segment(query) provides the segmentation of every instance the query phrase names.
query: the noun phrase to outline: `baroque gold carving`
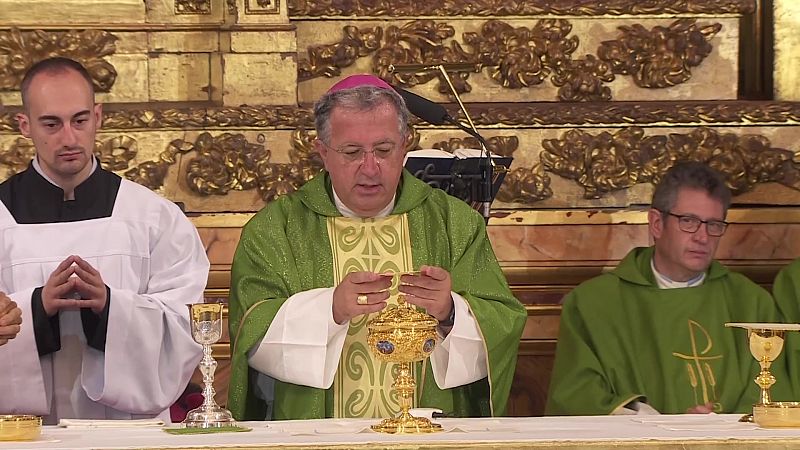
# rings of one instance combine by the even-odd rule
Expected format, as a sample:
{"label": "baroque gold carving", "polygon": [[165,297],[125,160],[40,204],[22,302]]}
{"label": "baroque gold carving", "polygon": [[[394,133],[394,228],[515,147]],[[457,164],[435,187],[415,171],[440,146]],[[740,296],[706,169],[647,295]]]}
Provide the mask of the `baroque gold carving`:
{"label": "baroque gold carving", "polygon": [[33,158],[36,152],[33,142],[29,139],[18,137],[8,150],[4,150],[0,155],[0,165],[7,167],[7,175],[10,176],[20,172],[26,169]]}
{"label": "baroque gold carving", "polygon": [[712,47],[709,42],[721,29],[722,25],[718,23],[698,28],[695,19],[685,19],[676,20],[668,27],[655,26],[650,32],[637,23],[630,27],[620,26],[623,36],[617,40],[603,42],[598,51],[599,58],[609,63],[614,74],[631,75],[637,86],[647,88],[663,88],[683,83],[691,78],[690,68],[697,66],[711,53]]}
{"label": "baroque gold carving", "polygon": [[293,192],[318,173],[322,167],[322,163],[312,144],[314,133],[300,129],[293,132],[292,149],[289,153],[291,163],[285,164],[270,162],[270,152],[264,145],[248,142],[242,134],[224,133],[218,136],[213,136],[209,133],[201,133],[193,143],[183,140],[172,141],[167,150],[161,154],[158,161],[147,162],[126,173],[128,178],[154,189],[161,188],[170,166],[176,162],[178,154],[197,153],[187,164],[186,180],[191,190],[201,195],[224,195],[233,190],[243,191],[257,188],[264,201],[270,201],[278,196]]}
{"label": "baroque gold carving", "polygon": [[530,204],[552,197],[553,193],[550,185],[551,179],[544,171],[541,165],[538,164],[531,168],[516,168],[511,170],[506,176],[496,196],[497,200],[505,202],[525,203]]}
{"label": "baroque gold carving", "polygon": [[259,188],[262,197],[266,202],[275,198],[295,191],[321,171],[323,167],[322,161],[313,144],[313,140],[316,139],[316,131],[301,128],[293,132],[291,143],[292,147],[289,153],[291,164],[271,164],[268,171],[265,175],[265,184]]}
{"label": "baroque gold carving", "polygon": [[[495,126],[500,125],[512,127],[609,125],[630,124],[678,124],[682,125],[721,124],[800,124],[800,102],[730,101],[703,101],[695,102],[648,102],[642,103],[622,102],[573,104],[556,102],[497,104],[472,103],[466,105],[476,125],[481,126]],[[302,127],[313,128],[313,113],[309,108],[288,106],[243,106],[239,107],[222,107],[129,109],[104,112],[103,126],[105,130],[182,129],[263,127],[289,129]],[[5,112],[0,112],[0,132],[18,132],[17,123],[11,107]],[[418,119],[412,118],[412,123],[421,123]]]}
{"label": "baroque gold carving", "polygon": [[755,0],[610,0],[593,2],[574,0],[533,0],[519,1],[497,0],[463,0],[420,2],[400,2],[393,0],[354,0],[350,1],[330,0],[288,0],[289,15],[314,17],[333,16],[472,16],[551,15],[582,16],[615,15],[660,14],[749,14],[755,10]]}
{"label": "baroque gold carving", "polygon": [[[389,67],[393,64],[407,64],[424,62],[475,62],[467,59],[469,55],[461,49],[457,42],[452,41],[450,46],[445,45],[445,40],[453,37],[455,33],[454,28],[446,23],[429,20],[415,20],[407,23],[400,27],[392,25],[387,28],[383,45],[377,51],[373,59],[373,69],[378,76],[392,83],[404,86],[413,86],[419,84],[424,84],[434,79],[440,80],[438,87],[439,92],[449,95],[450,91],[447,85],[437,72],[405,73],[389,73]],[[457,92],[461,93],[470,91],[471,87],[466,83],[469,73],[461,72],[452,75],[452,82]]]}
{"label": "baroque gold carving", "polygon": [[[108,139],[104,141],[95,141],[94,153],[102,167],[108,170],[115,171],[127,169],[131,160],[135,158],[137,151],[137,143],[135,139],[123,135]],[[19,137],[14,142],[9,149],[0,153],[0,166],[6,167],[8,176],[15,174],[26,169],[36,153],[35,146],[30,139]]]}
{"label": "baroque gold carving", "polygon": [[298,82],[322,76],[329,77],[341,75],[341,68],[351,66],[357,58],[366,56],[375,51],[379,48],[382,35],[382,28],[376,27],[360,30],[354,26],[344,26],[343,31],[343,38],[339,42],[329,45],[317,45],[309,47],[307,51],[307,58],[298,60]]}
{"label": "baroque gold carving", "polygon": [[249,143],[242,134],[235,134],[225,133],[221,135],[212,137],[209,133],[202,133],[196,140],[194,144],[183,141],[177,141],[172,145],[180,145],[184,151],[194,151],[198,154],[188,162],[186,178],[192,191],[207,195],[211,194],[220,195],[226,194],[231,190],[247,190],[256,187],[259,175],[263,170],[263,166],[269,163],[270,151],[263,145]]}
{"label": "baroque gold carving", "polygon": [[167,149],[159,155],[158,161],[146,161],[133,168],[129,169],[124,174],[127,179],[145,186],[152,190],[158,190],[162,188],[170,166],[176,163],[178,154],[189,152],[192,149],[184,140],[174,140],[169,144]]}
{"label": "baroque gold carving", "polygon": [[0,55],[7,55],[7,63],[0,67],[0,91],[10,91],[19,90],[22,79],[25,73],[33,64],[48,57],[59,56],[69,57],[83,64],[89,73],[97,90],[103,92],[108,92],[114,84],[117,74],[115,68],[103,58],[115,52],[117,37],[110,33],[100,30],[47,31],[43,30],[23,31],[16,28],[4,31],[0,30]]}
{"label": "baroque gold carving", "polygon": [[211,10],[211,0],[175,0],[175,14],[202,15],[210,14]]}
{"label": "baroque gold carving", "polygon": [[700,102],[655,102],[635,103],[631,102],[607,103],[583,103],[577,104],[550,102],[531,104],[506,104],[496,105],[475,103],[467,106],[476,125],[484,126],[501,124],[514,127],[543,126],[578,126],[612,124],[657,124],[661,123],[698,125],[703,124],[800,124],[800,102],[709,101]]}
{"label": "baroque gold carving", "polygon": [[[512,156],[514,152],[518,149],[519,144],[519,140],[517,136],[494,136],[486,139],[487,147],[492,154],[503,156]],[[463,138],[454,138],[444,141],[434,143],[432,147],[452,153],[456,150],[462,148],[477,149],[481,148],[477,139],[473,137],[467,137]]]}
{"label": "baroque gold carving", "polygon": [[583,59],[565,61],[564,69],[556,71],[552,77],[553,84],[559,87],[559,100],[571,102],[608,101],[612,98],[611,89],[603,84],[613,81],[615,77],[610,71],[609,65],[590,54]]}
{"label": "baroque gold carving", "polygon": [[130,161],[134,159],[138,152],[137,144],[136,140],[128,136],[118,136],[102,142],[95,141],[95,148],[94,152],[103,168],[113,171],[118,171],[128,169]]}
{"label": "baroque gold carving", "polygon": [[687,134],[675,133],[647,136],[641,127],[628,127],[613,134],[606,132],[595,135],[579,130],[570,130],[559,139],[543,140],[544,151],[539,155],[545,170],[575,181],[585,189],[585,198],[599,198],[612,191],[628,188],[639,183],[658,183],[662,175],[677,162],[689,160],[701,161],[720,171],[726,178],[726,182],[736,195],[750,190],[758,183],[777,182],[800,191],[800,166],[793,161],[794,154],[789,150],[771,147],[768,138],[758,135],[736,135],[732,133],[724,133],[705,127],[698,128]]}
{"label": "baroque gold carving", "polygon": [[206,125],[208,118],[206,108],[192,108],[180,109],[168,108],[166,109],[153,109],[108,111],[104,112],[103,127],[113,129],[148,129],[171,128],[201,128]]}
{"label": "baroque gold carving", "polygon": [[[342,68],[352,65],[359,58],[374,53],[372,60],[373,71],[386,81],[403,86],[412,86],[438,79],[438,92],[449,95],[449,88],[439,72],[390,73],[391,65],[415,64],[466,63],[474,66],[478,72],[485,67],[491,79],[506,88],[516,89],[538,85],[550,78],[553,84],[559,87],[558,98],[563,101],[607,101],[611,99],[611,90],[604,84],[615,80],[615,75],[631,75],[638,86],[645,88],[665,88],[685,82],[691,78],[690,68],[698,66],[713,51],[709,41],[721,30],[721,24],[717,23],[701,27],[692,19],[678,19],[667,27],[657,26],[650,31],[638,24],[631,27],[620,27],[621,35],[618,40],[605,41],[598,50],[598,56],[588,55],[578,60],[572,57],[579,44],[578,36],[570,36],[573,25],[566,19],[541,19],[531,28],[514,26],[498,20],[489,20],[482,25],[479,33],[469,32],[462,34],[463,45],[452,39],[455,33],[454,28],[446,23],[429,20],[410,21],[400,26],[374,27],[363,30],[347,25],[343,30],[344,37],[336,44],[309,46],[307,58],[298,61],[298,78],[301,82],[319,76],[332,77],[340,75]],[[470,92],[469,72],[452,73],[453,84],[458,93]]]}
{"label": "baroque gold carving", "polygon": [[473,55],[463,54],[468,58],[473,59],[488,67],[490,77],[504,87],[511,88],[521,88],[540,84],[547,79],[550,74],[571,60],[571,55],[577,48],[579,41],[577,36],[568,37],[573,27],[569,21],[561,19],[540,19],[532,29],[525,27],[514,27],[504,22],[493,20],[487,22],[482,26],[480,34],[465,32],[463,36],[465,43],[476,50]]}

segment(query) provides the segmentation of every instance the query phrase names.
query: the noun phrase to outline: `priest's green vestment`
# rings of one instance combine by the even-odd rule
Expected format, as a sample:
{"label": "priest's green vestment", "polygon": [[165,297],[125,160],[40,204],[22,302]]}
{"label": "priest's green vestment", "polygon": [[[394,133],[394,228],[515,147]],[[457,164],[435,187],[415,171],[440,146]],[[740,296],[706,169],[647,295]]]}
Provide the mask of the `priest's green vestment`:
{"label": "priest's green vestment", "polygon": [[[551,380],[546,412],[551,415],[585,415],[608,414],[634,400],[644,401],[662,413],[685,413],[688,408],[712,402],[717,413],[747,412],[758,399],[758,388],[753,381],[758,372],[758,365],[748,349],[745,330],[724,327],[725,322],[779,322],[778,312],[770,295],[743,275],[731,272],[716,261],[712,262],[702,286],[660,290],[650,267],[654,248],[633,249],[613,271],[590,280],[577,287],[564,299],[556,358]],[[786,374],[786,355],[781,355],[772,368],[778,380],[772,389],[773,400],[792,400],[792,381]]]}
{"label": "priest's green vestment", "polygon": [[[800,323],[800,259],[796,259],[780,271],[774,280],[773,289],[773,296],[781,315],[782,322],[793,323]],[[787,370],[789,379],[797,380],[800,386],[800,332],[788,332],[784,346],[784,353],[787,359]],[[796,386],[795,391],[800,396],[800,389]],[[799,401],[800,397],[791,399]]]}
{"label": "priest's green vestment", "polygon": [[793,323],[800,323],[800,259],[796,259],[780,271],[776,277],[773,286],[773,295],[786,321]]}
{"label": "priest's green vestment", "polygon": [[[458,416],[503,415],[516,365],[518,343],[526,318],[525,309],[511,294],[489,242],[482,217],[464,203],[426,184],[404,170],[392,214],[407,214],[409,226],[414,269],[424,265],[439,266],[449,271],[452,279],[452,290],[465,298],[478,323],[488,354],[488,378],[457,388],[442,390],[436,385],[428,360],[418,379],[418,406],[439,408]],[[259,420],[265,418],[266,404],[255,396],[251,385],[253,369],[248,366],[248,352],[260,343],[280,307],[291,295],[312,289],[333,286],[333,266],[327,228],[327,218],[341,216],[333,202],[329,176],[324,172],[307,183],[295,193],[275,200],[253,217],[244,228],[233,262],[229,319],[232,351],[232,364],[228,406],[238,420]],[[303,419],[332,417],[332,391],[287,383],[275,380],[273,419]]]}

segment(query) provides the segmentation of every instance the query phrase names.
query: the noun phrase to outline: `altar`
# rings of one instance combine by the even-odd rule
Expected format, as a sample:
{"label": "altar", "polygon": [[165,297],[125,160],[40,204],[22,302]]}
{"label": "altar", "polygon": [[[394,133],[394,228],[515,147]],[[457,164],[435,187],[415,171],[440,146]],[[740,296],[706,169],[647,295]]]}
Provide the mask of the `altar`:
{"label": "altar", "polygon": [[157,427],[73,428],[45,427],[39,440],[31,442],[0,442],[0,450],[15,449],[189,449],[212,448],[241,449],[276,448],[358,448],[425,449],[444,448],[517,449],[557,447],[561,449],[598,448],[698,449],[735,448],[783,449],[800,448],[800,429],[761,429],[754,424],[738,422],[739,415],[615,416],[445,419],[438,419],[445,431],[433,434],[413,435],[394,435],[375,433],[368,428],[375,420],[334,419],[295,421],[247,422],[242,424],[253,429],[248,432],[192,435],[171,435]]}

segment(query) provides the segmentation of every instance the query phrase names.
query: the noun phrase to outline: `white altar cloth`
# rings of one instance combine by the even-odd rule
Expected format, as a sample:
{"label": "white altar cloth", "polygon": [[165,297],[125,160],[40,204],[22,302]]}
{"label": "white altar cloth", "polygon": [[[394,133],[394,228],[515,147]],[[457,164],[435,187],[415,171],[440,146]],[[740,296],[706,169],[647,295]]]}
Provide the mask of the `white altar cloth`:
{"label": "white altar cloth", "polygon": [[702,444],[728,445],[764,448],[765,444],[773,442],[783,448],[800,446],[800,429],[762,429],[752,424],[736,422],[740,415],[674,415],[670,416],[610,416],[443,419],[437,420],[446,431],[434,434],[416,435],[389,435],[372,432],[369,427],[375,420],[351,419],[335,419],[296,421],[246,422],[242,424],[254,429],[249,432],[194,435],[169,435],[159,428],[125,427],[115,428],[79,429],[44,427],[41,439],[33,442],[0,442],[0,450],[15,449],[113,449],[258,448],[297,446],[333,446],[345,448],[392,447],[408,445],[429,447],[444,446],[452,448],[474,446],[527,448],[552,444],[581,446],[590,443],[599,445],[615,443],[625,445],[682,442],[680,449]]}

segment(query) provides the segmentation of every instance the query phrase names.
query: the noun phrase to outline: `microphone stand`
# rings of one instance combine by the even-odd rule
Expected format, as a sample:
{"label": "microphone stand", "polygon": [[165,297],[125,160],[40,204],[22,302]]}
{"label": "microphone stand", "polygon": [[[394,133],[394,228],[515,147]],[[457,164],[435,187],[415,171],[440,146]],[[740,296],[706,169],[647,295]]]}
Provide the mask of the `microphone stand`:
{"label": "microphone stand", "polygon": [[465,127],[456,120],[452,120],[458,127],[467,132],[478,140],[482,150],[482,154],[485,158],[481,166],[481,181],[482,189],[479,190],[479,197],[477,200],[473,199],[476,204],[478,210],[484,218],[487,224],[490,217],[492,196],[492,176],[494,163],[487,145],[485,139],[480,135],[464,105],[443,65],[439,64],[437,67],[444,78],[451,92],[455,97],[460,108],[471,128]]}
{"label": "microphone stand", "polygon": [[[426,65],[413,64],[405,65],[390,65],[389,70],[393,72],[429,72],[437,69],[442,75],[468,123],[469,127],[465,126],[459,121],[448,115],[443,119],[477,139],[481,147],[480,182],[477,199],[472,198],[472,207],[479,211],[487,224],[490,218],[492,198],[493,175],[498,171],[484,138],[480,135],[455,88],[447,72],[448,68],[458,72],[469,71],[481,72],[481,65],[472,63],[444,63],[446,64]],[[463,174],[454,174],[454,176],[461,178]]]}

